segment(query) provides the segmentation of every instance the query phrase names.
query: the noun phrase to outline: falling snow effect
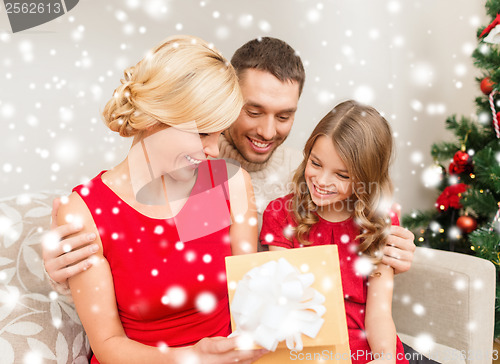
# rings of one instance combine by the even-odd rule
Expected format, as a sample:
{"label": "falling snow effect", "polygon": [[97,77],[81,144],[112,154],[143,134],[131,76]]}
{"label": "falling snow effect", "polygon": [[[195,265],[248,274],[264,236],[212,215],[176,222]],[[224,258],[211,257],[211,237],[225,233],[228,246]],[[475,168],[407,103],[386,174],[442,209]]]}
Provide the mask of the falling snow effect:
{"label": "falling snow effect", "polygon": [[411,75],[413,81],[415,85],[422,86],[427,86],[433,82],[434,78],[434,71],[431,65],[425,62],[421,62],[413,65]]}
{"label": "falling snow effect", "polygon": [[428,167],[422,172],[421,179],[425,187],[432,188],[436,188],[441,182],[443,178],[443,173],[442,169],[443,168],[438,165],[433,165],[429,167]]}
{"label": "falling snow effect", "polygon": [[361,257],[357,258],[354,264],[354,267],[356,274],[366,277],[366,276],[370,275],[373,269],[373,265],[371,260],[369,257],[363,256],[359,256]]}
{"label": "falling snow effect", "polygon": [[[4,196],[25,191],[36,192],[42,189],[69,189],[84,179],[121,161],[129,147],[129,140],[122,140],[106,130],[101,124],[99,113],[121,77],[123,69],[137,61],[140,54],[152,44],[150,39],[162,39],[166,34],[193,33],[206,35],[220,49],[235,50],[237,37],[239,43],[256,35],[288,34],[277,14],[249,7],[227,9],[209,1],[196,2],[186,10],[179,0],[127,0],[107,2],[96,9],[97,22],[93,26],[83,14],[74,13],[40,29],[57,33],[19,36],[0,31],[0,44],[5,51],[0,56],[2,87],[0,91],[0,117],[5,125],[2,142],[6,151],[0,157],[0,179]],[[314,5],[301,1],[294,3],[298,14],[292,25],[300,34],[314,34],[302,42],[293,38],[289,41],[301,52],[308,76],[294,129],[320,116],[316,109],[326,110],[342,99],[353,97],[364,103],[381,103],[389,114],[397,112],[384,100],[394,100],[395,93],[401,95],[409,89],[421,90],[396,101],[402,105],[393,124],[394,130],[399,132],[398,173],[415,180],[414,185],[433,188],[441,181],[442,175],[429,159],[414,150],[425,146],[407,146],[406,141],[414,141],[412,133],[433,129],[446,112],[459,113],[455,100],[469,87],[466,82],[471,76],[471,65],[468,58],[474,49],[474,35],[455,43],[444,53],[437,54],[449,60],[445,68],[439,65],[439,60],[421,52],[417,43],[397,20],[419,12],[416,2],[390,1],[382,5],[384,20],[368,24],[366,29],[361,29],[349,22],[340,22],[347,15],[327,2]],[[386,53],[395,59],[399,57],[404,60],[398,75],[384,74],[385,59],[371,59],[370,55]],[[14,240],[19,233],[11,216],[0,215],[0,238]],[[181,287],[166,292],[161,300],[170,305],[182,304],[186,298]],[[479,16],[469,16],[469,10],[461,10],[461,15],[467,15],[461,25],[471,31],[481,22]],[[301,145],[311,130],[298,128],[295,135],[291,135],[292,145]],[[331,25],[331,16],[326,14],[337,14],[335,20],[339,37],[330,37],[321,27]],[[20,360],[27,363],[43,363],[43,357],[33,350]],[[420,335],[417,349],[434,345],[433,337]],[[427,28],[422,31],[427,42],[441,42],[436,30],[428,34]],[[359,258],[355,267],[361,275],[369,274],[368,264]],[[56,237],[48,235],[43,242],[54,249],[57,243]],[[108,40],[100,40],[95,36],[105,30],[114,35]],[[486,125],[491,123],[491,115],[485,113],[479,116],[479,121]],[[448,82],[454,87],[447,96],[440,90]],[[14,305],[18,298],[17,292],[10,292],[8,303]],[[198,263],[210,264],[212,257],[198,256]],[[371,80],[368,73],[382,73],[381,80]],[[173,246],[179,251],[185,251],[185,243],[179,242]],[[375,49],[363,54],[365,44],[373,44]],[[317,53],[324,55],[329,64],[321,64]],[[456,281],[455,289],[466,289],[462,281]],[[284,236],[291,236],[294,231],[285,227]],[[400,181],[396,181],[402,192],[409,194]],[[159,226],[153,231],[160,236],[164,227]],[[431,230],[437,232],[441,227],[436,223]],[[207,278],[202,274],[197,274],[199,282]],[[150,271],[152,276],[161,273],[159,269]],[[416,170],[415,176],[411,177],[409,168]],[[266,236],[266,241],[271,242],[274,236]],[[43,37],[46,42],[38,42],[37,37]],[[410,129],[410,121],[414,120],[414,129]],[[414,138],[425,138],[422,133]],[[480,281],[472,287],[481,287]],[[193,258],[186,252],[186,259]],[[198,28],[196,22],[204,25]]]}
{"label": "falling snow effect", "polygon": [[171,287],[167,292],[165,296],[163,296],[161,300],[163,304],[172,306],[173,307],[178,307],[182,306],[185,302],[187,297],[185,290],[181,287]]}
{"label": "falling snow effect", "polygon": [[213,311],[216,307],[217,303],[217,298],[211,293],[204,292],[206,293],[201,293],[196,299],[196,306],[201,312],[205,313],[209,313]]}
{"label": "falling snow effect", "polygon": [[[432,56],[421,52],[415,37],[399,20],[409,15],[426,17],[426,6],[394,0],[377,7],[376,21],[363,25],[345,21],[354,9],[337,7],[329,2],[310,3],[299,1],[285,5],[293,11],[290,21],[283,19],[277,8],[264,10],[250,3],[221,6],[216,2],[200,1],[189,7],[178,0],[110,1],[95,9],[97,23],[91,27],[87,17],[78,11],[47,26],[48,30],[57,29],[58,35],[43,35],[48,42],[44,44],[29,36],[23,38],[0,31],[0,41],[6,50],[0,60],[5,70],[2,75],[8,92],[0,92],[0,117],[16,126],[6,131],[2,140],[10,152],[0,157],[0,177],[5,195],[43,189],[60,188],[68,190],[79,182],[83,176],[90,176],[119,162],[128,149],[129,142],[115,137],[101,125],[99,112],[118,83],[124,69],[134,63],[147,48],[147,39],[160,39],[169,33],[202,34],[222,50],[235,50],[235,37],[240,42],[258,35],[290,34],[290,42],[302,56],[308,76],[302,99],[313,98],[300,104],[293,133],[290,137],[291,145],[302,145],[310,131],[303,121],[314,115],[313,120],[319,120],[319,109],[326,110],[342,99],[352,97],[362,102],[379,104],[391,114],[396,114],[385,101],[417,86],[425,89],[425,94],[410,93],[406,105],[412,104],[412,109],[400,109],[393,127],[396,132],[409,127],[407,120],[415,120],[414,128],[425,129],[446,112],[459,112],[449,107],[451,99],[456,106],[456,95],[430,94],[449,79],[463,90],[467,89],[471,66],[468,58],[474,48],[474,38],[457,40],[449,54]],[[467,9],[458,10],[454,20],[462,16],[464,28],[472,28],[481,18]],[[384,53],[390,55],[391,62],[405,59],[397,74],[385,73]],[[432,24],[428,23],[421,33],[427,42],[441,42]],[[42,68],[55,62],[62,65],[44,72],[26,72],[24,67]],[[407,160],[405,147],[398,151],[396,163],[405,166]],[[289,31],[291,26],[301,34],[311,35],[297,42]],[[112,36],[107,39],[96,36],[103,25]],[[328,29],[333,15],[336,26],[335,36]],[[404,167],[399,172],[414,180],[414,175]],[[414,136],[410,133],[400,133],[403,143]],[[439,64],[441,57],[451,60],[445,67]],[[370,74],[380,74],[382,79],[372,80]],[[325,64],[315,54],[324,54]],[[19,84],[21,74],[27,81]],[[425,155],[423,164],[431,163]],[[483,123],[490,122],[486,113]],[[35,165],[37,179],[33,179]],[[401,183],[396,177],[396,187]]]}

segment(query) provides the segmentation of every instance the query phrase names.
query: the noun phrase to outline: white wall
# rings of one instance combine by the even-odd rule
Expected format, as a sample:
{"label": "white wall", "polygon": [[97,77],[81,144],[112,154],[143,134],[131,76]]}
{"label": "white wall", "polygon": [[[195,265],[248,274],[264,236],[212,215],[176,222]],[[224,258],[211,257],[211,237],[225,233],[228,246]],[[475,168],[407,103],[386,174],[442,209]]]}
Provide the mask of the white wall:
{"label": "white wall", "polygon": [[0,143],[0,197],[22,192],[56,188],[67,190],[125,158],[130,142],[112,134],[101,123],[99,113],[119,82],[124,68],[137,62],[148,49],[167,36],[178,33],[197,35],[213,43],[229,58],[240,45],[253,38],[266,35],[277,37],[289,42],[300,54],[306,66],[307,78],[293,130],[286,143],[300,149],[316,122],[339,101],[354,97],[374,105],[386,115],[397,135],[397,152],[393,172],[398,200],[405,210],[432,207],[436,191],[424,188],[419,175],[432,162],[429,151],[432,142],[452,138],[444,129],[444,119],[452,113],[469,115],[474,112],[473,98],[480,93],[474,81],[478,74],[469,55],[476,45],[476,27],[487,22],[483,1],[453,0],[254,0],[250,1],[228,0],[191,1],[187,0],[110,0],[104,1],[82,0],[71,12],[47,24],[16,34],[11,33],[4,6],[0,5]]}

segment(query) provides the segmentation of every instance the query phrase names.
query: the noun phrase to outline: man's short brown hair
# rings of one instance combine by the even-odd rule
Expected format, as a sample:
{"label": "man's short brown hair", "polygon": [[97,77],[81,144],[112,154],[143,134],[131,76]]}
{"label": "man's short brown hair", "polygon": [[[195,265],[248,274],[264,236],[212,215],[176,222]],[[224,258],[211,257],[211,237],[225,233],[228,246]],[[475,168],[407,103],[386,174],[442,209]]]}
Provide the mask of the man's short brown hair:
{"label": "man's short brown hair", "polygon": [[289,45],[285,42],[279,39],[270,37],[262,37],[247,42],[236,51],[231,59],[231,63],[239,76],[247,69],[254,69],[269,72],[282,82],[289,81],[296,81],[299,85],[299,95],[301,94],[305,80],[305,71],[301,60],[297,52]]}

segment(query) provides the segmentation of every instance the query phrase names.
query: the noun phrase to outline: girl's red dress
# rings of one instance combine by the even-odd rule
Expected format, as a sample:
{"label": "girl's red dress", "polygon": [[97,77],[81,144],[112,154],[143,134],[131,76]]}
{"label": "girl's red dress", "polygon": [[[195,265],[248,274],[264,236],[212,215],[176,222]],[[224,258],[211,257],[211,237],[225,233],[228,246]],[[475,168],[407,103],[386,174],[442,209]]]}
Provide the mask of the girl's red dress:
{"label": "girl's red dress", "polygon": [[[368,355],[371,351],[365,333],[365,312],[367,296],[367,278],[357,273],[355,267],[355,263],[358,258],[357,252],[358,242],[354,239],[360,234],[360,230],[352,218],[339,222],[330,222],[318,216],[320,220],[311,227],[308,240],[312,243],[312,246],[334,244],[338,246],[341,273],[348,330],[352,364],[363,364],[375,359]],[[291,194],[272,201],[267,207],[263,214],[263,220],[260,240],[263,245],[273,245],[286,248],[298,248],[302,246],[294,236],[291,227],[297,226],[290,207]],[[409,362],[404,357],[404,349],[401,341],[397,337],[397,364],[406,364]],[[399,225],[398,219],[396,215],[392,219],[393,225]]]}

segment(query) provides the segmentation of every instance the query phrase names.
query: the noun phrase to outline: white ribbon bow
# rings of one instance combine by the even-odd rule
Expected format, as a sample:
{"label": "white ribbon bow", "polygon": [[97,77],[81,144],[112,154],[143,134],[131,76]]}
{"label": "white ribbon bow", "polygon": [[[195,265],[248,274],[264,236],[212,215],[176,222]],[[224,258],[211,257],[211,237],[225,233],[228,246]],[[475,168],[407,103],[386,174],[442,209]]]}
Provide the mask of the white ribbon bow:
{"label": "white ribbon bow", "polygon": [[275,351],[279,342],[286,340],[287,349],[301,351],[303,348],[301,333],[314,339],[325,321],[322,317],[327,310],[323,304],[326,298],[315,289],[310,287],[316,277],[311,273],[303,274],[285,259],[281,258],[277,261],[271,261],[249,271],[238,284],[231,305],[231,310],[236,326],[235,335],[246,335],[253,339],[256,343],[268,350]]}
{"label": "white ribbon bow", "polygon": [[489,33],[483,40],[485,42],[493,44],[500,44],[500,24],[491,29]]}

